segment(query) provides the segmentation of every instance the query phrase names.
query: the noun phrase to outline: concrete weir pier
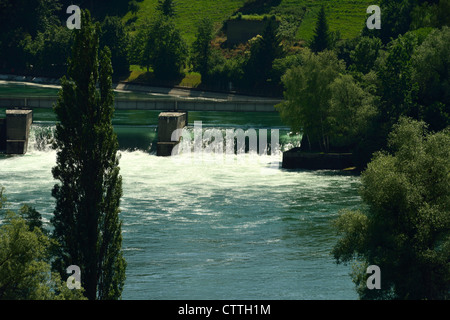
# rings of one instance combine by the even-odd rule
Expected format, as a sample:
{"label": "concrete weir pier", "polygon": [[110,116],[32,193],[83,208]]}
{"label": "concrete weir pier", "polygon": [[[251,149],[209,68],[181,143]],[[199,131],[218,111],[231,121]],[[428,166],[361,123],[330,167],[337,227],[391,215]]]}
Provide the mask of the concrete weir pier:
{"label": "concrete weir pier", "polygon": [[27,152],[28,140],[30,130],[32,122],[32,110],[8,109],[6,112],[6,119],[0,119],[0,150],[8,154],[24,154]]}
{"label": "concrete weir pier", "polygon": [[177,129],[182,129],[187,125],[188,121],[187,116],[187,112],[163,112],[159,114],[158,123],[158,133],[157,152],[157,156],[171,156],[172,151],[175,146],[180,142],[178,141],[172,141],[172,133]]}

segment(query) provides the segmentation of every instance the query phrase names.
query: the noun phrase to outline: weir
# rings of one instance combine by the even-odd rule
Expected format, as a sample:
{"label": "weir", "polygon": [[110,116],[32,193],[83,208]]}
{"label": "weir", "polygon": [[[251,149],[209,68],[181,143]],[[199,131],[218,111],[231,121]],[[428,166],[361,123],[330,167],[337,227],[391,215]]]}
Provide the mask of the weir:
{"label": "weir", "polygon": [[27,150],[29,134],[32,122],[32,110],[8,109],[6,112],[6,119],[0,119],[0,152],[4,152],[7,154],[25,154]]}

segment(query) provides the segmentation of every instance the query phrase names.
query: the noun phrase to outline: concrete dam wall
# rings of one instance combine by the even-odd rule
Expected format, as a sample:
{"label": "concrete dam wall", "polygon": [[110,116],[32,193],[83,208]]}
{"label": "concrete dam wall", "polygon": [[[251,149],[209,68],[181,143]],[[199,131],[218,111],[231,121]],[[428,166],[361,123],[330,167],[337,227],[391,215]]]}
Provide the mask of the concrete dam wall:
{"label": "concrete dam wall", "polygon": [[[159,98],[127,99],[115,98],[115,108],[119,110],[122,109],[136,110],[183,111],[206,111],[239,112],[277,112],[274,106],[282,101],[280,100],[239,100],[207,99],[195,98],[175,99],[177,98]],[[0,97],[0,108],[14,108],[18,107],[23,108],[52,108],[57,101],[57,97]]]}

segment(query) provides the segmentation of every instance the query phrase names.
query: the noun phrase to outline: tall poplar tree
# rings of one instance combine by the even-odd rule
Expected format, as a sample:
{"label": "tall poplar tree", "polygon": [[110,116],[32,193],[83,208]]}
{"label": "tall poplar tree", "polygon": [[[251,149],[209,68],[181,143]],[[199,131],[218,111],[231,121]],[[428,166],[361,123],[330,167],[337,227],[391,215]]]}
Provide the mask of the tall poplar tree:
{"label": "tall poplar tree", "polygon": [[98,55],[100,30],[100,25],[91,21],[89,11],[82,11],[81,30],[75,30],[75,38],[67,75],[61,79],[62,88],[54,109],[58,119],[53,147],[57,152],[57,162],[52,171],[54,178],[60,182],[52,189],[52,194],[56,199],[56,205],[52,222],[54,227],[53,236],[60,244],[53,266],[64,278],[68,277],[66,270],[70,265],[78,265],[81,270],[81,282],[87,298],[91,300],[100,299],[119,299],[124,285],[126,262],[123,257],[122,246],[121,222],[119,218],[119,206],[122,193],[122,181],[119,171],[118,142],[112,126],[113,102],[111,52],[106,46]]}

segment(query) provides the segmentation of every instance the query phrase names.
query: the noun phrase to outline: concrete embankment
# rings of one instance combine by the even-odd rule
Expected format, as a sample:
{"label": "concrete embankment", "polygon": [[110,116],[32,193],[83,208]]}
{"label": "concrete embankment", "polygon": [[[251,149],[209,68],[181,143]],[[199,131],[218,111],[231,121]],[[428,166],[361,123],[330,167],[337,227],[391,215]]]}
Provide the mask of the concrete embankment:
{"label": "concrete embankment", "polygon": [[294,148],[283,153],[282,167],[286,169],[296,169],[319,170],[340,170],[353,169],[355,166],[352,153],[325,153],[301,152],[299,148]]}
{"label": "concrete embankment", "polygon": [[[282,101],[281,99],[242,95],[232,93],[210,92],[196,90],[192,89],[175,87],[171,88],[148,86],[137,84],[120,82],[113,85],[115,91],[122,94],[121,97],[115,97],[115,109],[174,111],[207,111],[252,112],[277,112],[274,106]],[[38,108],[51,108],[56,101],[56,96],[45,97],[25,96],[5,96],[0,98],[0,107],[7,108],[17,107]],[[36,86],[59,88],[59,80],[43,78],[37,78],[21,76],[0,75],[0,81],[7,83],[23,83]],[[127,98],[127,93],[137,93],[144,96],[139,98],[133,97]]]}

